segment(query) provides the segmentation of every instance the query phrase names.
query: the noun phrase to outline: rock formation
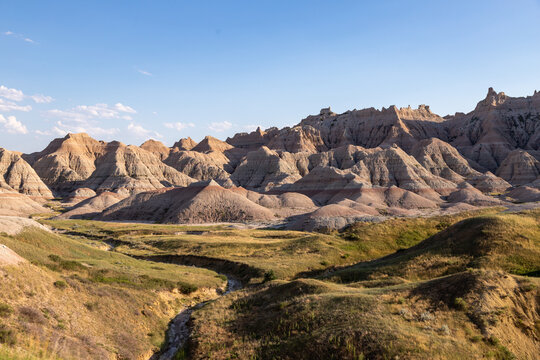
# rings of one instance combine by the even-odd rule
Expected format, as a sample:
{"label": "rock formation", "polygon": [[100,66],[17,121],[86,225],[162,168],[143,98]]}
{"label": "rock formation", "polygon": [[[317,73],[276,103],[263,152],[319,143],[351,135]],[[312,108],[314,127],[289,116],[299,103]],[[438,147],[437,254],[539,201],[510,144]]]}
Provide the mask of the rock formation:
{"label": "rock formation", "polygon": [[146,141],[139,147],[159,157],[162,161],[167,158],[171,150],[171,149],[167,147],[162,143],[160,141],[156,141],[156,140],[151,139]]}
{"label": "rock formation", "polygon": [[467,114],[457,114],[444,123],[448,130],[450,143],[460,151],[465,157],[474,161],[495,173],[502,162],[512,150],[518,149],[531,150],[540,150],[540,93],[536,93],[532,96],[516,98],[506,96],[503,92],[497,93],[491,87],[485,99],[479,102],[475,110]]}
{"label": "rock formation", "polygon": [[106,209],[126,198],[128,196],[125,194],[120,194],[106,191],[95,196],[85,200],[78,203],[72,208],[68,211],[58,216],[58,218],[73,219],[77,219],[81,218],[90,219],[96,216]]}
{"label": "rock formation", "polygon": [[126,189],[132,193],[141,192],[165,187],[176,186],[186,186],[195,181],[188,176],[164,164],[158,157],[151,153],[138,147],[131,145],[127,146],[114,140],[106,145],[104,155],[100,157],[96,160],[96,168],[89,178],[84,181],[84,186],[97,191],[115,191],[119,189]]}
{"label": "rock formation", "polygon": [[46,213],[50,212],[50,210],[44,207],[26,195],[21,194],[16,192],[5,190],[0,188],[0,215],[11,216],[28,216],[33,214]]}
{"label": "rock formation", "polygon": [[265,221],[275,220],[276,216],[273,211],[254,203],[243,196],[220,186],[215,181],[208,181],[193,184],[187,187],[158,190],[137,194],[130,197],[105,210],[98,218],[105,220],[134,220],[155,221],[169,223],[197,223],[220,222]]}
{"label": "rock formation", "polygon": [[54,191],[67,194],[76,188],[81,186],[82,182],[88,178],[95,170],[95,162],[97,158],[104,154],[105,143],[95,140],[85,133],[78,134],[69,134],[62,138],[55,139],[42,152],[29,154],[24,157],[32,166],[43,181]]}
{"label": "rock formation", "polygon": [[178,141],[179,142],[174,143],[173,147],[171,148],[176,149],[181,151],[184,150],[190,150],[194,148],[197,144],[196,142],[189,137],[187,138],[183,138]]}
{"label": "rock formation", "polygon": [[540,177],[540,162],[528,152],[524,150],[514,150],[508,154],[508,155],[501,164],[497,171],[497,176],[498,176],[515,185],[522,185],[531,183]]}
{"label": "rock formation", "polygon": [[168,165],[181,172],[197,180],[214,180],[221,184],[227,183],[231,175],[224,169],[226,168],[232,170],[228,164],[229,160],[223,153],[211,154],[196,152],[198,151],[179,151],[175,148],[164,161]]}
{"label": "rock formation", "polygon": [[8,190],[12,190],[24,194],[35,197],[52,198],[52,194],[48,187],[43,182],[30,165],[22,158],[20,154],[0,148],[0,188]]}
{"label": "rock formation", "polygon": [[269,149],[264,146],[255,151],[249,152],[243,161],[235,170],[231,177],[232,181],[239,185],[249,189],[255,189],[263,191],[267,191],[285,184],[290,184],[302,178],[295,164],[290,161],[291,159],[282,158],[277,152]]}
{"label": "rock formation", "polygon": [[137,192],[170,186],[186,186],[194,180],[163,163],[161,159],[166,156],[166,152],[161,143],[154,141],[148,141],[143,144],[143,148],[131,145],[127,146],[117,141],[107,143],[95,140],[86,134],[68,134],[65,138],[56,139],[42,152],[30,154],[25,157],[33,162],[33,167],[42,179],[56,192],[66,196],[78,188],[82,187],[97,191],[107,191],[125,189],[131,192]]}
{"label": "rock formation", "polygon": [[[540,188],[540,92],[528,97],[515,98],[489,89],[487,96],[468,114],[460,113],[442,118],[432,112],[428,106],[354,110],[338,114],[326,107],[317,115],[308,116],[293,127],[261,129],[232,136],[225,142],[207,135],[199,144],[189,138],[181,139],[170,148],[158,141],[148,140],[139,147],[114,141],[109,143],[95,140],[85,134],[71,134],[51,142],[43,151],[23,156],[35,172],[16,153],[0,152],[1,188],[34,196],[51,196],[46,185],[57,195],[64,196],[66,206],[84,200],[84,204],[71,210],[75,217],[104,210],[107,218],[127,219],[131,216],[141,220],[179,222],[262,220],[268,221],[292,216],[312,224],[342,223],[335,218],[354,218],[384,214],[409,215],[417,209],[449,211],[499,204],[509,189],[508,198],[518,201],[536,198],[536,189]],[[112,199],[142,193],[112,205]],[[207,214],[197,213],[202,208],[211,209]],[[158,206],[164,206],[167,212],[161,213]],[[172,203],[169,197],[176,199],[179,203]]]}

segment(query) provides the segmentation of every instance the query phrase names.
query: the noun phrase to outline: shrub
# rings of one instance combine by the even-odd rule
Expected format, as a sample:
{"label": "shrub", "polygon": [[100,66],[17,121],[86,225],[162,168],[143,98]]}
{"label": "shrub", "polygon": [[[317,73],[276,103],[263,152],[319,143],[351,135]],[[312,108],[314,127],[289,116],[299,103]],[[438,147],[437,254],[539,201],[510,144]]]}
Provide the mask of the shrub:
{"label": "shrub", "polygon": [[16,335],[14,331],[6,326],[2,324],[0,324],[0,344],[4,344],[10,346],[14,345],[16,342]]}
{"label": "shrub", "polygon": [[63,260],[61,261],[60,262],[60,266],[62,269],[70,271],[81,270],[85,269],[85,267],[80,263],[76,261],[70,260]]}
{"label": "shrub", "polygon": [[99,303],[97,302],[87,302],[83,305],[90,311],[94,311],[98,309],[99,305]]}
{"label": "shrub", "polygon": [[473,335],[475,336],[470,337],[470,341],[474,343],[478,343],[479,342],[483,339],[482,336],[478,335]]}
{"label": "shrub", "polygon": [[275,274],[273,270],[269,270],[264,273],[264,280],[262,281],[266,282],[271,281],[276,279],[276,278]]}
{"label": "shrub", "polygon": [[13,312],[13,310],[11,306],[7,304],[3,303],[0,303],[0,317],[1,317],[5,318],[10,316]]}
{"label": "shrub", "polygon": [[56,262],[60,262],[62,260],[61,257],[55,254],[52,254],[48,256],[51,261]]}
{"label": "shrub", "polygon": [[190,294],[198,290],[198,287],[192,284],[180,282],[178,282],[178,288],[182,294]]}
{"label": "shrub", "polygon": [[67,287],[67,283],[65,281],[59,280],[53,283],[55,287],[59,288],[60,289],[65,289]]}
{"label": "shrub", "polygon": [[26,321],[30,323],[38,323],[42,324],[46,322],[44,315],[40,312],[30,307],[22,307],[19,309],[20,317],[21,319]]}
{"label": "shrub", "polygon": [[425,322],[429,321],[434,320],[434,315],[429,312],[423,312],[420,316],[420,320],[424,322]]}
{"label": "shrub", "polygon": [[468,305],[464,299],[460,297],[456,297],[454,300],[453,305],[456,309],[464,311],[466,311],[468,307]]}

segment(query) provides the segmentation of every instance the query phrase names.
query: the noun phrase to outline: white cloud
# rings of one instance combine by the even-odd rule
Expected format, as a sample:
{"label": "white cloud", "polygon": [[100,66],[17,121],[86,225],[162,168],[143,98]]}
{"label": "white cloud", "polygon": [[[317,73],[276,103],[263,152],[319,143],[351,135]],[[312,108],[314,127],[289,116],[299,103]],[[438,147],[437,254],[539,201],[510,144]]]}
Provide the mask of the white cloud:
{"label": "white cloud", "polygon": [[36,131],[37,134],[42,135],[49,135],[54,134],[60,136],[64,136],[69,133],[80,133],[82,132],[87,133],[92,136],[109,136],[118,133],[120,130],[117,128],[105,128],[92,124],[77,125],[73,124],[66,124],[61,121],[57,121],[55,126],[49,131]]}
{"label": "white cloud", "polygon": [[191,123],[174,122],[176,123],[164,123],[164,126],[171,129],[176,129],[174,130],[180,131],[187,128],[191,128],[195,127],[195,124],[190,122]]}
{"label": "white cloud", "polygon": [[2,97],[9,100],[18,101],[22,101],[25,97],[23,92],[20,90],[9,88],[1,84],[0,89],[0,97]]}
{"label": "white cloud", "polygon": [[137,69],[137,72],[146,76],[153,76],[153,74],[147,71],[141,69]]}
{"label": "white cloud", "polygon": [[227,121],[222,121],[224,122],[213,122],[207,127],[211,130],[217,132],[222,132],[227,130],[231,128],[233,124]]}
{"label": "white cloud", "polygon": [[20,102],[28,98],[33,100],[36,103],[49,103],[54,100],[52,97],[41,94],[30,95],[26,95],[20,90],[12,88],[9,88],[1,84],[0,89],[0,97],[4,97],[2,98],[13,101]]}
{"label": "white cloud", "polygon": [[26,126],[19,121],[17,121],[15,116],[8,116],[7,118],[2,115],[0,115],[0,124],[2,124],[4,129],[9,133],[14,134],[27,134],[28,132]]}
{"label": "white cloud", "polygon": [[129,132],[130,132],[134,135],[141,138],[145,137],[145,138],[149,137],[162,138],[163,136],[157,132],[146,129],[141,126],[133,123],[130,123],[127,128]]}
{"label": "white cloud", "polygon": [[119,111],[120,112],[132,113],[133,114],[137,112],[132,108],[126,105],[120,104],[122,103],[118,103],[114,105],[115,109]]}
{"label": "white cloud", "polygon": [[80,105],[67,110],[62,110],[56,109],[50,110],[45,113],[47,116],[72,121],[82,122],[93,119],[120,119],[131,120],[131,116],[125,114],[132,114],[136,113],[135,109],[117,102],[113,107],[106,104],[86,105]]}
{"label": "white cloud", "polygon": [[20,105],[12,101],[8,101],[1,98],[0,99],[0,112],[20,111],[27,112],[31,111],[32,107],[29,105]]}
{"label": "white cloud", "polygon": [[40,103],[41,104],[46,103],[50,103],[55,100],[52,97],[41,94],[36,94],[29,97],[36,103]]}
{"label": "white cloud", "polygon": [[24,41],[30,43],[35,44],[36,42],[28,37],[24,36],[23,34],[15,33],[11,31],[10,31],[3,32],[3,35],[8,36],[10,36]]}

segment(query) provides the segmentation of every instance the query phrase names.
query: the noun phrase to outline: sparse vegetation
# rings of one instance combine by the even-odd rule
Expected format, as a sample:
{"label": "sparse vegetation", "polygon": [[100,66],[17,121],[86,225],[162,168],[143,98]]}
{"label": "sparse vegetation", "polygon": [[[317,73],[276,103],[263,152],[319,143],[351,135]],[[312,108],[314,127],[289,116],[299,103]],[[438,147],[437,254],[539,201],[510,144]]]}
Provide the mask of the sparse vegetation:
{"label": "sparse vegetation", "polygon": [[66,282],[62,280],[58,280],[53,283],[55,287],[59,288],[60,289],[65,289],[67,287],[67,283]]}
{"label": "sparse vegetation", "polygon": [[13,312],[13,308],[9,305],[4,303],[0,303],[0,317],[2,318],[6,318],[10,316]]}
{"label": "sparse vegetation", "polygon": [[[212,297],[211,293],[193,294],[200,288],[214,288],[223,286],[224,280],[212,271],[184,266],[139,260],[117,253],[104,251],[90,245],[88,240],[47,233],[36,229],[29,229],[15,236],[1,235],[0,243],[5,244],[36,266],[25,265],[2,269],[7,275],[0,283],[0,310],[5,328],[11,331],[2,335],[8,340],[20,325],[28,330],[18,336],[17,346],[24,349],[0,348],[0,358],[26,359],[87,358],[106,358],[107,353],[123,350],[127,340],[112,336],[129,326],[130,330],[131,354],[125,358],[133,358],[152,349],[158,349],[164,338],[167,326],[172,314],[179,311],[186,304],[190,304],[190,296],[198,296],[203,299]],[[70,339],[63,347],[47,351],[48,344],[36,346],[30,339],[47,334],[44,340],[54,342],[60,336]],[[152,313],[152,317],[140,316],[143,309]],[[84,336],[80,332],[80,322],[85,323]],[[155,334],[152,338],[145,336],[149,329]],[[63,296],[53,295],[62,289]],[[13,343],[6,340],[5,347]],[[171,293],[172,288],[181,290]],[[45,292],[47,296],[36,296]]]}
{"label": "sparse vegetation", "polygon": [[[97,317],[122,303],[137,323],[153,324],[128,340],[120,329],[112,342],[160,348],[173,304],[180,305],[171,295],[190,296],[202,287],[222,286],[226,278],[215,273],[173,263],[212,267],[224,273],[232,273],[254,284],[195,310],[192,316],[193,331],[188,345],[177,355],[181,358],[257,358],[264,359],[294,357],[299,359],[324,358],[430,358],[434,355],[452,359],[474,356],[509,360],[531,349],[512,345],[538,333],[539,321],[529,319],[520,304],[534,304],[538,291],[538,280],[529,276],[539,271],[539,211],[529,211],[518,215],[500,214],[492,209],[480,212],[426,219],[395,219],[380,223],[357,223],[341,233],[319,234],[289,231],[232,229],[222,226],[193,227],[172,225],[107,223],[75,220],[45,220],[47,224],[66,232],[65,236],[37,234],[39,251],[35,250],[36,233],[6,238],[6,243],[35,264],[48,278],[49,287],[56,281],[65,281],[64,293],[77,293],[82,316]],[[39,308],[28,306],[39,312],[42,323],[60,333],[70,333],[67,318],[52,306]],[[507,326],[516,326],[511,343],[503,330],[498,332],[496,340],[484,335]],[[120,356],[133,357],[136,351],[117,348]],[[130,256],[163,260],[167,263],[138,260]],[[99,251],[105,244],[114,244],[114,251]],[[29,315],[18,315],[21,321],[34,324]],[[165,294],[162,302],[151,295],[156,292]],[[40,300],[24,295],[33,304]],[[89,290],[101,293],[91,297]],[[34,291],[31,287],[24,290],[24,294]],[[165,318],[163,308],[170,309]],[[492,300],[493,293],[501,296]]]}
{"label": "sparse vegetation", "polygon": [[16,342],[16,336],[15,331],[6,326],[7,325],[0,324],[0,344],[3,344],[8,346],[12,346],[17,343]]}

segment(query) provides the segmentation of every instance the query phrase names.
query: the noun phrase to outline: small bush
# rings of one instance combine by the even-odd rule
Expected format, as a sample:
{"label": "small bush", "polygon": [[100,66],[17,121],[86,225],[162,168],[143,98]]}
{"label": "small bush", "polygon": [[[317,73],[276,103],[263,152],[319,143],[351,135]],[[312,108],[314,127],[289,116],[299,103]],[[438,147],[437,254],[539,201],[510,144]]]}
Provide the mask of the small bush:
{"label": "small bush", "polygon": [[46,320],[44,316],[41,312],[30,307],[22,307],[19,309],[20,317],[21,319],[27,322],[32,323],[37,323],[42,324],[46,322]]}
{"label": "small bush", "polygon": [[0,303],[0,317],[1,317],[5,318],[10,316],[13,312],[13,308],[9,305],[4,303]]}
{"label": "small bush", "polygon": [[61,257],[55,254],[52,254],[48,256],[51,261],[56,262],[60,262],[62,260]]}
{"label": "small bush", "polygon": [[262,281],[266,282],[271,281],[276,279],[276,278],[275,274],[273,270],[269,270],[264,273],[264,280]]}
{"label": "small bush", "polygon": [[53,283],[55,287],[59,288],[60,289],[65,289],[67,287],[67,283],[65,281],[59,280]]}
{"label": "small bush", "polygon": [[475,335],[471,337],[470,336],[470,341],[474,343],[477,343],[483,340],[482,336],[478,335]]}
{"label": "small bush", "polygon": [[453,305],[456,309],[460,310],[465,311],[468,309],[468,305],[464,299],[460,297],[456,297],[454,300]]}
{"label": "small bush", "polygon": [[437,331],[445,335],[450,335],[450,333],[451,333],[449,328],[448,325],[444,324],[437,330]]}
{"label": "small bush", "polygon": [[429,321],[434,320],[434,315],[429,312],[423,312],[420,316],[420,321],[426,322]]}
{"label": "small bush", "polygon": [[59,265],[60,265],[61,268],[68,271],[71,271],[82,270],[86,268],[80,263],[76,261],[70,260],[62,260]]}
{"label": "small bush", "polygon": [[192,293],[198,290],[198,287],[192,284],[180,282],[178,284],[178,288],[180,292],[187,295]]}
{"label": "small bush", "polygon": [[4,344],[10,346],[12,346],[16,344],[16,335],[14,331],[6,326],[2,324],[0,324],[0,344]]}
{"label": "small bush", "polygon": [[94,311],[98,309],[99,307],[99,303],[97,302],[87,302],[83,305],[90,311]]}

